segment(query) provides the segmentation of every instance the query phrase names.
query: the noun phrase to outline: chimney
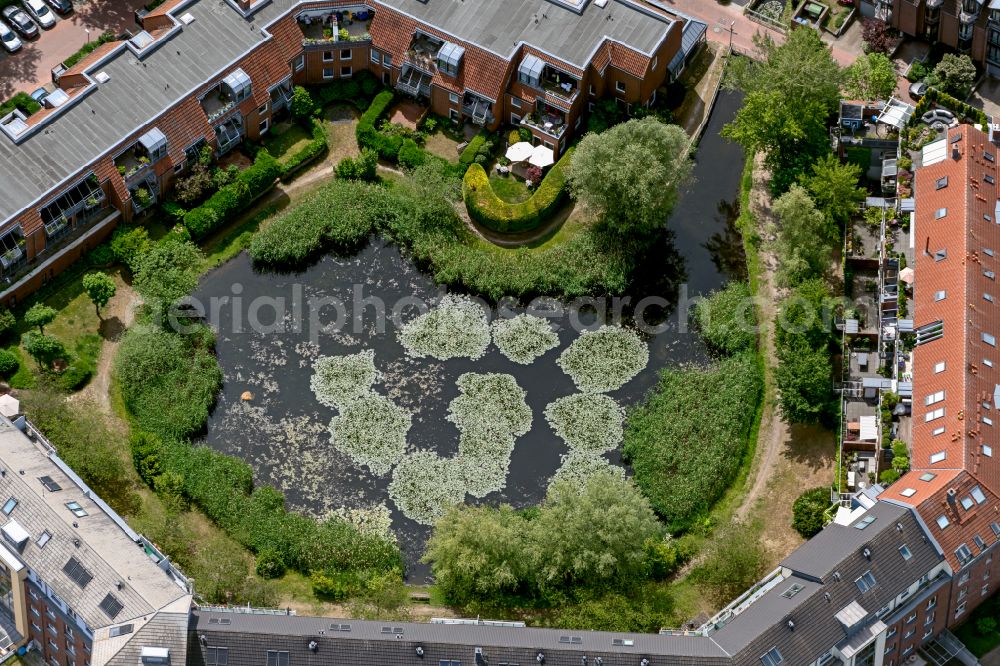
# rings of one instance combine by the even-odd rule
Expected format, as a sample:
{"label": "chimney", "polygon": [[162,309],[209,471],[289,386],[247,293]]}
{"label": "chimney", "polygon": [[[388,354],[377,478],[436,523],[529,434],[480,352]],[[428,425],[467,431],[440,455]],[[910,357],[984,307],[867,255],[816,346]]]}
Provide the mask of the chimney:
{"label": "chimney", "polygon": [[953,512],[955,516],[960,516],[957,505],[957,492],[955,488],[949,488],[946,495],[947,502]]}

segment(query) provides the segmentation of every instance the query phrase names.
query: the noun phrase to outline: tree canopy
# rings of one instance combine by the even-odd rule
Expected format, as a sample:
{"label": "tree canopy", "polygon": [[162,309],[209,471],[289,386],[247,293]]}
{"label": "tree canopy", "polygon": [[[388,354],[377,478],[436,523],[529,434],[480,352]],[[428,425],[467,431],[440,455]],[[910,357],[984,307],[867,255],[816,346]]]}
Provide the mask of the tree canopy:
{"label": "tree canopy", "polygon": [[[859,166],[850,162],[842,163],[834,154],[828,154],[818,160],[812,165],[811,172],[800,177],[800,181],[807,190],[817,209],[825,215],[828,221],[838,226],[846,225],[852,215],[857,212],[859,206],[865,199],[866,191],[858,185],[862,174]],[[832,233],[836,230],[832,227],[826,230]]]}
{"label": "tree canopy", "polygon": [[57,310],[40,302],[31,306],[26,312],[24,316],[24,322],[29,326],[34,327],[38,327],[40,333],[44,336],[44,327],[52,322],[57,317]]}
{"label": "tree canopy", "polygon": [[773,210],[777,218],[776,228],[772,230],[774,240],[770,243],[779,260],[778,281],[783,286],[792,286],[812,277],[824,275],[828,271],[833,249],[839,238],[837,225],[818,210],[805,188],[794,184],[786,193],[773,202]]}
{"label": "tree canopy", "polygon": [[928,79],[929,83],[962,100],[969,94],[976,77],[976,69],[969,55],[958,55],[949,53],[942,56],[941,61],[936,65]]}
{"label": "tree canopy", "polygon": [[574,154],[569,172],[569,185],[574,196],[599,213],[606,228],[620,238],[631,238],[644,235],[664,224],[678,198],[678,190],[688,179],[693,168],[689,155],[689,138],[679,126],[666,124],[654,118],[644,118],[619,124],[600,134],[587,134],[580,142]]}
{"label": "tree canopy", "polygon": [[814,423],[829,413],[833,378],[829,351],[827,347],[813,348],[805,338],[793,338],[785,345],[777,348],[778,365],[775,371],[775,379],[779,394],[778,403],[783,414],[788,421],[795,423]]}
{"label": "tree canopy", "polygon": [[188,294],[197,286],[201,254],[197,247],[188,241],[173,241],[157,243],[152,249],[139,260],[134,282],[134,287],[151,307],[157,308],[162,312]]}
{"label": "tree canopy", "polygon": [[50,368],[55,361],[67,358],[68,354],[66,349],[62,342],[52,336],[32,331],[25,334],[22,339],[22,344],[29,355],[34,358],[40,367]]}
{"label": "tree canopy", "polygon": [[804,538],[809,539],[823,529],[825,519],[825,513],[831,504],[830,488],[824,487],[818,487],[803,492],[795,501],[792,508],[793,514],[792,527]]}
{"label": "tree canopy", "polygon": [[725,83],[728,87],[742,89],[746,94],[744,104],[733,121],[725,127],[723,135],[740,143],[749,153],[764,151],[767,155],[767,164],[772,173],[772,190],[776,193],[784,192],[813,161],[830,150],[826,126],[827,117],[836,110],[840,97],[841,69],[831,55],[830,49],[813,30],[793,30],[783,44],[778,45],[768,36],[757,36],[753,39],[760,53],[760,60],[736,59],[730,69]]}
{"label": "tree canopy", "polygon": [[894,63],[884,54],[880,52],[872,52],[861,56],[845,70],[845,88],[849,96],[860,100],[871,101],[885,100],[892,96],[896,88],[897,80]]}
{"label": "tree canopy", "polygon": [[105,306],[116,293],[116,286],[114,280],[106,274],[102,272],[89,273],[83,277],[82,284],[84,289],[95,306],[96,313],[100,316],[100,309]]}

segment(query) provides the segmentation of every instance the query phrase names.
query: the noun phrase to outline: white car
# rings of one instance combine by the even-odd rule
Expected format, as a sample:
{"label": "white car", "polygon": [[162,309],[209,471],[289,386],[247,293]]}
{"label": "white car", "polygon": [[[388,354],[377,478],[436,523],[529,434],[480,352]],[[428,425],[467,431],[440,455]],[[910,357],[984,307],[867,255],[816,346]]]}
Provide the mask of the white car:
{"label": "white car", "polygon": [[9,26],[1,21],[0,22],[0,45],[2,45],[5,50],[11,53],[18,51],[22,46],[22,42]]}
{"label": "white car", "polygon": [[23,4],[28,13],[37,21],[42,28],[47,29],[52,28],[56,22],[55,15],[43,0],[24,0]]}

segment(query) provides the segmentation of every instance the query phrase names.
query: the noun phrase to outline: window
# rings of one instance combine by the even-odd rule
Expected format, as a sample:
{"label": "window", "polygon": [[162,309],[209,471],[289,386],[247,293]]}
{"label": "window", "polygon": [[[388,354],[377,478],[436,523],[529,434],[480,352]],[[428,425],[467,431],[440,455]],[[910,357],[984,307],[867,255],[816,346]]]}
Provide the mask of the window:
{"label": "window", "polygon": [[929,599],[927,604],[926,607],[927,610],[930,610],[936,607],[937,599],[936,595]]}
{"label": "window", "polygon": [[983,416],[985,417],[982,417],[982,421],[984,424],[992,426],[993,422],[991,418],[987,417]]}
{"label": "window", "polygon": [[258,108],[257,113],[259,115],[263,115],[267,113],[268,108],[268,104],[265,102],[263,105]]}
{"label": "window", "polygon": [[932,431],[932,436],[937,436],[943,434],[945,431],[945,429],[943,426],[936,428]]}
{"label": "window", "polygon": [[976,485],[978,486],[973,487],[970,493],[972,497],[976,502],[977,504],[981,504],[985,502],[986,498],[980,486]]}
{"label": "window", "polygon": [[966,602],[961,602],[956,609],[955,616],[956,618],[960,616],[965,612],[966,606]]}
{"label": "window", "polygon": [[288,666],[289,662],[289,651],[277,651],[269,650],[267,653],[267,657],[266,666]]}
{"label": "window", "polygon": [[449,111],[449,118],[454,122],[458,123],[460,120],[460,115],[456,109],[450,108]]}
{"label": "window", "polygon": [[875,520],[875,516],[868,515],[863,518],[857,522],[854,526],[857,529],[862,530],[869,526]]}
{"label": "window", "polygon": [[935,404],[944,400],[945,398],[945,391],[941,390],[930,394],[925,398],[925,405],[929,406],[930,405]]}
{"label": "window", "polygon": [[995,336],[984,332],[981,335],[982,341],[991,346],[996,346],[996,341]]}
{"label": "window", "polygon": [[334,60],[333,52],[331,51],[324,51],[322,57],[323,62],[330,62]]}
{"label": "window", "polygon": [[340,54],[340,60],[351,60],[353,58],[351,49],[341,49]]}
{"label": "window", "polygon": [[383,66],[388,67],[392,66],[391,65],[391,55],[387,54],[383,54],[382,59]]}
{"label": "window", "polygon": [[924,623],[924,625],[929,625],[933,623],[935,618],[935,613],[931,612],[926,617]]}
{"label": "window", "polygon": [[324,68],[322,71],[322,77],[325,79],[330,79],[334,78],[334,73],[332,68]]}
{"label": "window", "polygon": [[988,584],[984,584],[981,588],[981,596],[988,596],[989,586]]}
{"label": "window", "polygon": [[616,91],[620,93],[624,93],[626,92],[626,88],[624,82],[620,81],[616,81]]}
{"label": "window", "polygon": [[916,612],[915,612],[910,615],[910,616],[906,618],[905,624],[911,624],[916,621],[917,616]]}
{"label": "window", "polygon": [[947,208],[940,208],[935,211],[935,219],[941,219],[947,216]]}
{"label": "window", "polygon": [[926,472],[920,475],[919,480],[926,482],[928,482],[936,478],[936,473]]}
{"label": "window", "polygon": [[378,52],[374,50],[371,50],[370,55],[370,61],[375,64],[379,64],[380,60],[380,56]]}
{"label": "window", "polygon": [[455,104],[459,103],[459,96],[455,93],[450,91],[449,95],[449,99],[450,103]]}
{"label": "window", "polygon": [[983,156],[986,160],[990,162],[994,162],[995,160],[994,155],[988,151],[984,151]]}
{"label": "window", "polygon": [[922,640],[926,639],[931,636],[932,632],[933,634],[933,629],[931,628],[927,628],[922,636]]}
{"label": "window", "polygon": [[975,544],[981,551],[985,550],[986,546],[984,540],[980,535],[976,534],[973,538]]}
{"label": "window", "polygon": [[[973,557],[971,550],[964,542],[956,549],[955,553],[956,557],[964,564],[971,560]],[[958,583],[961,585],[968,582],[969,574],[965,573]]]}
{"label": "window", "polygon": [[994,298],[991,294],[983,292],[983,299],[989,302],[994,302]]}
{"label": "window", "polygon": [[3,505],[2,510],[3,514],[9,516],[16,506],[17,506],[18,502],[15,498],[12,497]]}
{"label": "window", "polygon": [[909,560],[912,558],[912,554],[908,547],[904,544],[905,545],[900,546],[899,551],[904,560]]}
{"label": "window", "polygon": [[[930,463],[935,464],[943,461],[946,459],[947,455],[945,451],[940,451],[935,453],[930,456]],[[936,410],[942,412],[938,418],[943,415],[943,408]]]}
{"label": "window", "polygon": [[989,184],[994,184],[994,179],[990,174],[989,176],[988,174],[984,176],[984,181]]}
{"label": "window", "polygon": [[783,662],[783,658],[777,647],[773,647],[764,654],[760,656],[760,660],[763,666],[777,666]]}
{"label": "window", "polygon": [[265,119],[261,120],[259,124],[259,134],[263,134],[267,132],[269,128],[269,120],[265,118]]}
{"label": "window", "polygon": [[77,517],[84,517],[88,515],[86,511],[78,502],[74,501],[70,501],[64,505]]}
{"label": "window", "polygon": [[864,593],[875,587],[876,581],[870,571],[866,571],[862,576],[855,580],[855,582],[861,592]]}
{"label": "window", "polygon": [[948,187],[948,176],[943,177],[938,179],[935,185],[935,189],[938,190]]}
{"label": "window", "polygon": [[934,369],[934,373],[937,374],[943,372],[946,368],[946,361],[942,361],[935,364]]}
{"label": "window", "polygon": [[294,71],[297,72],[301,71],[304,67],[305,64],[304,55],[299,55],[294,62]]}
{"label": "window", "polygon": [[984,270],[983,273],[984,276],[991,280],[995,280],[996,275],[994,271],[988,270]]}
{"label": "window", "polygon": [[885,649],[884,654],[888,654],[892,652],[896,649],[896,645],[897,644],[894,643],[887,645]]}
{"label": "window", "polygon": [[973,499],[969,496],[965,496],[960,500],[962,507],[966,510],[970,509],[974,504]]}
{"label": "window", "polygon": [[947,248],[941,248],[943,249],[936,250],[934,254],[934,261],[939,262],[943,260],[947,257]]}
{"label": "window", "polygon": [[962,588],[959,592],[958,600],[962,600],[966,598],[967,596],[967,590],[966,588]]}
{"label": "window", "polygon": [[[901,491],[901,495],[905,497],[912,497],[916,492],[915,488],[906,488]],[[905,545],[900,549],[905,548]]]}
{"label": "window", "polygon": [[937,525],[938,523],[939,528],[943,529],[947,527],[950,523],[949,519],[945,515],[941,515],[936,519]]}
{"label": "window", "polygon": [[983,248],[983,252],[988,256],[993,257],[995,254],[993,250],[989,248]]}
{"label": "window", "polygon": [[348,78],[352,76],[353,70],[351,66],[342,66],[340,73],[341,77]]}
{"label": "window", "polygon": [[897,631],[897,629],[894,625],[893,627],[889,629],[886,635],[887,640],[892,638],[896,635]]}
{"label": "window", "polygon": [[944,300],[946,297],[946,290],[939,290],[934,293],[934,301],[937,302]]}
{"label": "window", "polygon": [[[929,422],[944,417],[945,413],[945,409],[943,407],[931,411],[925,414],[925,422]],[[932,463],[934,461],[932,455]]]}
{"label": "window", "polygon": [[916,630],[917,629],[913,628],[906,631],[903,636],[903,640],[909,639],[910,638],[915,634]]}
{"label": "window", "polygon": [[206,647],[206,666],[228,666],[228,648],[222,647]]}
{"label": "window", "polygon": [[992,447],[984,444],[982,447],[982,451],[984,455],[988,457],[992,457]]}
{"label": "window", "polygon": [[654,58],[651,64],[651,70],[655,71],[657,67],[658,63],[658,57],[654,57]]}

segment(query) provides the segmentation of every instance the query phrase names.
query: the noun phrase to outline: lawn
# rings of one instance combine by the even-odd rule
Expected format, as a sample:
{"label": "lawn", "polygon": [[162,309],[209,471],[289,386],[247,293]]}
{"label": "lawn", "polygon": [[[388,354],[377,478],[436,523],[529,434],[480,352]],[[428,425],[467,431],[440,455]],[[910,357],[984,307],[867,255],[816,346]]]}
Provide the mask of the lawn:
{"label": "lawn", "polygon": [[307,130],[297,123],[286,122],[274,125],[264,141],[265,148],[283,164],[287,158],[296,154],[310,142],[312,137]]}
{"label": "lawn", "polygon": [[984,618],[997,618],[1000,611],[1000,599],[995,595],[975,609],[966,622],[954,630],[955,635],[974,654],[980,657],[1000,646],[1000,632],[994,623],[994,630],[984,635],[979,629],[977,622]]}
{"label": "lawn", "polygon": [[845,149],[847,161],[862,168],[862,173],[866,173],[871,165],[871,161],[872,153],[871,149],[859,146],[849,146]]}
{"label": "lawn", "polygon": [[517,178],[512,176],[506,176],[492,175],[489,179],[492,189],[499,198],[509,203],[515,204],[520,203],[531,197],[532,193],[525,185],[524,182]]}
{"label": "lawn", "polygon": [[459,143],[440,130],[426,137],[425,147],[428,151],[454,164],[458,163],[459,153],[457,147]]}

